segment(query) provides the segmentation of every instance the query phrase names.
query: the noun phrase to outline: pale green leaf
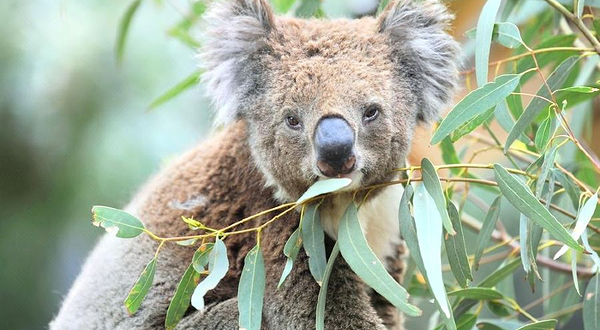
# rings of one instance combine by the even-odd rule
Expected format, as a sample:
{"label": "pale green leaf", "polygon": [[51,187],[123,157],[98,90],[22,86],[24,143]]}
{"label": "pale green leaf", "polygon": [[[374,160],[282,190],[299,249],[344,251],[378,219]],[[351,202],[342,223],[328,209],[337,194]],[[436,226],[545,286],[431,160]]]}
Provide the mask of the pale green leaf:
{"label": "pale green leaf", "polygon": [[296,259],[302,245],[302,239],[300,233],[300,227],[291,234],[284,246],[284,254],[287,258],[286,263],[278,284],[279,289],[291,271],[294,263]]}
{"label": "pale green leaf", "polygon": [[520,264],[521,262],[519,257],[503,266],[489,275],[483,280],[479,283],[478,287],[492,287],[498,284],[508,276],[513,274]]}
{"label": "pale green leaf", "polygon": [[503,299],[503,294],[491,288],[477,287],[467,288],[453,291],[448,293],[448,296],[455,296],[463,298],[481,300],[498,300]]}
{"label": "pale green leaf", "polygon": [[573,250],[571,250],[571,270],[573,282],[577,294],[581,296],[579,285],[577,269],[577,252]]}
{"label": "pale green leaf", "polygon": [[458,318],[456,322],[457,330],[472,330],[477,320],[478,315],[469,313]]}
{"label": "pale green leaf", "polygon": [[413,189],[411,185],[407,185],[400,200],[398,216],[401,234],[402,237],[406,243],[411,256],[420,271],[426,276],[426,271],[424,267],[422,258],[419,249],[415,225],[410,210],[410,201],[413,195]]}
{"label": "pale green leaf", "polygon": [[204,310],[204,295],[210,290],[214,289],[220,281],[226,274],[229,268],[229,261],[227,255],[227,249],[223,241],[218,238],[215,241],[214,245],[209,254],[209,275],[203,279],[195,289],[191,299],[191,303],[193,307],[200,311]]}
{"label": "pale green leaf", "polygon": [[318,204],[314,203],[305,207],[302,222],[302,237],[304,249],[309,258],[309,268],[312,275],[319,285],[321,284],[325,270],[326,264],[326,254],[324,237],[325,238],[323,229],[320,218],[320,213],[318,208]]}
{"label": "pale green leaf", "polygon": [[129,4],[123,16],[120,21],[117,34],[116,49],[116,57],[119,62],[123,60],[122,59],[124,54],[125,45],[128,31],[133,17],[139,7],[141,0],[132,0]]}
{"label": "pale green leaf", "polygon": [[461,287],[467,287],[469,281],[473,280],[467,254],[461,222],[457,208],[452,201],[448,201],[448,211],[453,227],[456,231],[456,235],[448,237],[445,241],[445,245],[449,263],[454,276]]}
{"label": "pale green leaf", "polygon": [[[575,227],[571,235],[573,239],[578,240],[588,225],[595,211],[598,201],[598,196],[599,195],[595,194],[585,202],[577,214]],[[568,246],[565,245],[555,254],[554,259],[556,260],[561,256],[568,250]]]}
{"label": "pale green leaf", "polygon": [[191,239],[179,240],[175,241],[175,243],[181,246],[190,246],[196,243],[198,239],[196,238],[189,238]]}
{"label": "pale green leaf", "polygon": [[[493,27],[492,41],[498,42],[500,44],[508,48],[516,48],[522,45],[523,43],[518,27],[512,23],[508,22],[502,22],[500,23],[495,23]],[[464,34],[470,38],[476,38],[477,29],[471,29]]]}
{"label": "pale green leaf", "polygon": [[156,269],[156,258],[153,258],[146,266],[138,279],[130,291],[124,303],[128,313],[132,315],[137,311],[152,285]]}
{"label": "pale green leaf", "polygon": [[526,216],[548,231],[553,236],[570,247],[580,252],[584,250],[569,234],[556,218],[545,208],[531,192],[529,188],[517,179],[499,164],[495,164],[494,168],[496,180],[503,195],[514,206]]}
{"label": "pale green leaf", "polygon": [[545,150],[551,138],[556,131],[557,127],[557,121],[554,115],[550,114],[547,118],[542,121],[536,133],[534,142],[536,147],[541,151]]}
{"label": "pale green leaf", "polygon": [[457,128],[451,136],[451,142],[455,142],[464,136],[470,133],[478,127],[489,119],[493,114],[495,108],[491,108],[486,111],[474,117]]}
{"label": "pale green leaf", "polygon": [[481,229],[477,237],[477,246],[475,254],[474,262],[474,266],[476,270],[479,268],[479,262],[483,253],[484,249],[489,243],[497,221],[500,213],[501,196],[497,196],[491,205],[486,216]]}
{"label": "pale green leaf", "polygon": [[557,321],[555,320],[544,320],[536,322],[535,322],[521,327],[516,330],[538,330],[549,329],[553,329],[556,327]]}
{"label": "pale green leaf", "polygon": [[574,0],[574,9],[575,17],[580,18],[582,17],[585,4],[585,0]]}
{"label": "pale green leaf", "polygon": [[369,286],[384,297],[391,303],[406,314],[410,316],[418,316],[422,314],[421,310],[407,301],[408,295],[406,291],[387,271],[384,265],[377,258],[369,246],[359,224],[358,211],[355,204],[352,202],[345,211],[340,224],[338,236],[338,241],[341,253],[348,264],[357,275]]}
{"label": "pale green leaf", "polygon": [[436,130],[430,142],[431,144],[435,144],[439,142],[465,122],[495,106],[512,93],[519,83],[521,75],[517,74],[509,74],[499,76],[493,81],[471,92],[466,96],[454,107]]}
{"label": "pale green leaf", "polygon": [[195,252],[192,259],[192,264],[195,270],[200,273],[206,271],[206,266],[209,262],[209,256],[212,249],[214,245],[213,243],[207,243],[200,246]]}
{"label": "pale green leaf", "polygon": [[137,236],[144,232],[145,228],[141,221],[132,215],[124,211],[104,206],[95,206],[92,208],[93,220],[93,225],[104,228],[107,232],[116,234],[116,237],[125,238],[132,238]]}
{"label": "pale green leaf", "polygon": [[443,226],[450,235],[454,235],[456,234],[448,214],[446,201],[437,172],[434,166],[428,158],[423,158],[421,164],[421,169],[423,182],[427,191],[433,200],[441,218]]}
{"label": "pale green leaf", "polygon": [[244,260],[244,267],[241,276],[238,288],[238,294],[239,324],[240,328],[251,330],[261,330],[262,310],[265,286],[265,272],[264,259],[259,245],[257,245],[249,251]]}
{"label": "pale green leaf", "polygon": [[165,328],[168,330],[174,329],[175,327],[183,317],[189,306],[191,297],[197,284],[200,279],[200,274],[194,270],[193,264],[190,264],[178,284],[173,297],[170,302],[165,319]]}
{"label": "pale green leaf", "polygon": [[316,330],[324,330],[324,323],[327,291],[329,279],[337,257],[340,252],[338,242],[336,242],[332,250],[326,265],[326,269],[324,275],[322,284],[319,291],[317,304],[316,315]]}
{"label": "pale green leaf", "polygon": [[584,330],[596,330],[600,329],[600,274],[597,273],[589,282],[584,295],[583,302],[583,312]]}
{"label": "pale green leaf", "polygon": [[573,207],[576,211],[579,207],[579,198],[580,190],[578,186],[572,181],[573,180],[557,169],[552,169],[552,174],[557,181],[565,188],[567,194],[572,202]]}
{"label": "pale green leaf", "polygon": [[516,138],[522,134],[525,130],[535,119],[545,107],[548,103],[545,99],[550,99],[550,93],[547,89],[555,90],[561,88],[570,73],[580,58],[581,57],[574,56],[563,61],[547,79],[548,86],[544,84],[541,86],[536,95],[542,98],[537,97],[533,98],[523,113],[516,122],[506,139],[504,151],[506,153]]}
{"label": "pale green leaf", "polygon": [[297,17],[304,18],[317,17],[321,17],[324,15],[321,6],[321,0],[300,0],[300,4],[297,9],[295,13]]}
{"label": "pale green leaf", "polygon": [[152,101],[148,108],[150,110],[155,108],[159,106],[172,99],[186,90],[198,84],[200,81],[201,72],[197,71],[188,76],[183,80],[170,89],[165,92]]}
{"label": "pale green leaf", "polygon": [[339,190],[348,186],[352,183],[352,180],[348,178],[334,178],[330,179],[320,180],[316,182],[310,187],[307,190],[297,201],[296,203],[300,204],[307,200],[320,195],[330,193]]}
{"label": "pale green leaf", "polygon": [[476,74],[477,82],[478,86],[482,86],[487,83],[488,75],[488,68],[490,49],[496,17],[502,1],[500,0],[487,0],[482,9],[477,23],[476,42],[477,46],[475,52]]}
{"label": "pale green leaf", "polygon": [[424,265],[426,272],[426,279],[430,287],[436,301],[439,305],[441,311],[446,318],[452,317],[450,309],[448,305],[446,292],[442,275],[441,249],[442,231],[442,220],[433,199],[428,192],[424,184],[418,184],[413,199],[415,223],[419,249]]}
{"label": "pale green leaf", "polygon": [[294,4],[296,0],[271,0],[271,2],[276,12],[279,13],[283,14],[287,13]]}

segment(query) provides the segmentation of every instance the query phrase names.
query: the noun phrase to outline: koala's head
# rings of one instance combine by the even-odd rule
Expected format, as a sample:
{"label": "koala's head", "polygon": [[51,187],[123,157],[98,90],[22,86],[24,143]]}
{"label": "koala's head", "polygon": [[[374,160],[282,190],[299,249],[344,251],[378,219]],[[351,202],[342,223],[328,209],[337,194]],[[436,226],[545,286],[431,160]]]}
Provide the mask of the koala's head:
{"label": "koala's head", "polygon": [[389,180],[395,176],[394,169],[402,165],[409,150],[414,129],[418,124],[433,121],[451,100],[457,82],[458,46],[445,31],[451,17],[443,5],[431,0],[417,4],[411,1],[394,1],[378,16],[352,20],[307,20],[285,17],[275,17],[266,0],[224,0],[214,3],[206,15],[206,35],[200,57],[205,72],[202,78],[217,108],[217,122],[227,124],[240,119],[247,122],[249,142],[255,162],[281,200],[295,200],[317,179],[328,177],[351,177],[355,188]]}

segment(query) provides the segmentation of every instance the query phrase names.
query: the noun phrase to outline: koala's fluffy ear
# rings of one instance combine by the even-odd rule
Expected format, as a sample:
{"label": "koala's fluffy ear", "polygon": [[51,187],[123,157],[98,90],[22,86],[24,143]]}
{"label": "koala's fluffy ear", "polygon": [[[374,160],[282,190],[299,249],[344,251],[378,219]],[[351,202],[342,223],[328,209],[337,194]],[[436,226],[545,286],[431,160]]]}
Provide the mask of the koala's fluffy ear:
{"label": "koala's fluffy ear", "polygon": [[433,120],[450,104],[457,85],[459,61],[458,55],[459,51],[458,45],[446,31],[453,16],[448,13],[445,6],[434,0],[419,1],[411,0],[392,1],[378,17],[379,31],[388,34],[394,54],[398,61],[398,69],[407,77],[414,80],[412,85],[419,96],[419,118],[427,123]]}
{"label": "koala's fluffy ear", "polygon": [[256,55],[266,48],[268,35],[274,30],[274,16],[272,10],[265,0],[220,0],[212,3],[204,16],[204,32],[203,45],[199,53],[200,65],[204,71],[202,78],[208,93],[217,109],[216,124],[228,124],[235,120],[239,115],[252,92],[260,86],[259,77],[260,70]]}

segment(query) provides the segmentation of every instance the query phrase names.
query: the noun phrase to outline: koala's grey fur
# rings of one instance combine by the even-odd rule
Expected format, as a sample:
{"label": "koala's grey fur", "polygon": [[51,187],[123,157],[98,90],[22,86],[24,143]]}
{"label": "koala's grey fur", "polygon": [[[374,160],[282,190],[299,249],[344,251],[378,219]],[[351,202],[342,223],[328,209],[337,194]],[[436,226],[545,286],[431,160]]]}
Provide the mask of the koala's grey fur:
{"label": "koala's grey fur", "polygon": [[[408,154],[414,129],[421,122],[430,122],[450,102],[457,80],[457,44],[445,32],[451,17],[442,5],[432,0],[416,3],[406,0],[392,2],[378,17],[355,20],[307,20],[274,16],[266,0],[222,0],[211,4],[206,14],[206,35],[200,57],[205,72],[202,78],[217,108],[217,121],[226,126],[222,131],[185,155],[150,181],[126,209],[142,220],[150,230],[164,237],[191,234],[180,216],[194,217],[210,227],[221,228],[280,203],[296,200],[309,186],[322,177],[317,169],[313,132],[320,119],[330,116],[343,117],[355,134],[356,171],[351,174],[353,189],[395,179],[394,169],[402,165]],[[192,257],[193,249],[167,243],[160,252],[153,286],[135,316],[127,315],[122,301],[145,265],[153,256],[157,244],[145,236],[127,240],[106,235],[93,251],[50,328],[54,330],[71,329],[162,329],[170,299],[180,278]],[[313,329],[315,324],[315,309],[319,287],[310,274],[305,253],[300,253],[291,273],[281,289],[275,289],[286,258],[282,252],[285,241],[298,226],[299,214],[289,213],[263,229],[261,245],[265,260],[267,276],[263,314],[263,329]],[[329,283],[325,324],[327,329],[403,329],[398,311],[383,299],[370,291],[339,256]],[[399,185],[357,195],[365,200],[358,213],[369,244],[397,281],[402,279],[405,252],[398,230],[396,214],[401,191]],[[256,244],[254,233],[229,236],[227,242],[230,270],[216,289],[207,292],[205,311],[188,310],[178,329],[238,329],[237,288],[245,254]],[[320,208],[329,248],[337,236],[339,217],[352,198],[350,191],[326,199]],[[365,122],[364,110],[374,106],[379,110],[377,120]],[[251,229],[269,218],[261,217],[240,226],[236,230]],[[286,123],[288,116],[294,116],[302,123],[292,130]]]}

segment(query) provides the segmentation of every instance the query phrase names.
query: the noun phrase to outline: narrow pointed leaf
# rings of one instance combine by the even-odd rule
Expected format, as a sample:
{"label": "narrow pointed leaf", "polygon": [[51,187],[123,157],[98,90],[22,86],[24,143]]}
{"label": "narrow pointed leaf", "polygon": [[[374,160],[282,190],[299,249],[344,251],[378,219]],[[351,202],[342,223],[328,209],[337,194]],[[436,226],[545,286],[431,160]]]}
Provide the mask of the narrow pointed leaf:
{"label": "narrow pointed leaf", "polygon": [[470,330],[474,327],[477,320],[478,315],[476,314],[472,314],[468,313],[470,314],[466,314],[459,318],[456,322],[457,330]]}
{"label": "narrow pointed leaf", "polygon": [[544,154],[543,159],[544,159],[541,167],[540,172],[536,181],[536,190],[535,195],[538,199],[542,196],[543,190],[546,180],[549,176],[551,171],[554,167],[554,163],[556,158],[556,153],[558,148],[559,147],[555,146],[549,149],[548,152]]}
{"label": "narrow pointed leaf", "polygon": [[[493,29],[492,40],[508,48],[514,49],[522,45],[523,43],[518,27],[512,23],[508,22],[501,22],[499,23],[495,23]],[[464,34],[470,38],[475,38],[477,33],[477,29],[471,29]]]}
{"label": "narrow pointed leaf", "polygon": [[313,204],[306,206],[303,216],[302,223],[302,237],[304,249],[309,258],[309,268],[312,275],[319,285],[321,284],[325,270],[326,264],[326,253],[325,248],[324,233],[320,218],[320,213],[318,209],[318,204],[313,203]]}
{"label": "narrow pointed leaf", "polygon": [[377,258],[368,245],[359,223],[358,215],[358,211],[354,203],[350,203],[343,216],[340,225],[338,236],[338,241],[341,253],[348,264],[357,275],[368,285],[384,297],[391,303],[406,314],[412,316],[418,316],[422,314],[421,310],[407,301],[408,295],[406,291],[387,271],[383,264]]}
{"label": "narrow pointed leaf", "polygon": [[[578,240],[588,225],[593,215],[597,205],[598,199],[598,194],[594,194],[592,197],[587,200],[577,214],[575,227],[571,235],[573,239]],[[565,253],[569,248],[565,245],[555,254],[554,259],[556,260]]]}
{"label": "narrow pointed leaf", "polygon": [[571,250],[571,270],[573,282],[577,294],[581,296],[579,285],[577,270],[577,252],[573,250]]}
{"label": "narrow pointed leaf", "polygon": [[452,135],[451,139],[452,143],[457,141],[464,136],[470,133],[478,127],[489,119],[493,114],[495,108],[491,108],[486,111],[474,117],[465,123],[458,127]]}
{"label": "narrow pointed leaf", "polygon": [[556,327],[557,321],[555,320],[543,320],[526,325],[519,328],[516,330],[538,330],[549,329],[553,329]]}
{"label": "narrow pointed leaf", "polygon": [[318,297],[316,315],[316,330],[324,330],[324,323],[326,302],[326,298],[328,286],[329,279],[336,259],[340,251],[338,243],[337,241],[334,246],[327,262],[326,269],[324,274],[323,281],[322,285],[321,285]]}
{"label": "narrow pointed leaf", "polygon": [[432,144],[436,144],[463,124],[472,118],[482,113],[495,106],[512,93],[519,83],[520,74],[506,74],[496,78],[494,82],[490,82],[479,88],[471,92],[466,96],[454,107],[436,130],[430,142]]}
{"label": "narrow pointed leaf", "polygon": [[584,230],[581,236],[582,243],[583,245],[591,254],[592,261],[594,262],[594,267],[592,267],[592,271],[597,273],[599,269],[600,271],[600,257],[590,244],[587,237],[587,232]]}
{"label": "narrow pointed leaf", "polygon": [[453,227],[456,231],[456,235],[448,237],[445,241],[445,245],[448,257],[448,261],[454,276],[460,286],[464,288],[468,286],[468,282],[473,280],[470,267],[461,224],[458,211],[453,202],[449,201],[448,204],[448,211]]}
{"label": "narrow pointed leaf", "polygon": [[198,71],[193,73],[188,76],[183,80],[170,89],[165,92],[152,101],[148,108],[150,110],[155,108],[161,105],[174,98],[186,90],[198,84],[200,81],[201,72]]}
{"label": "narrow pointed leaf", "polygon": [[582,17],[585,4],[585,0],[574,0],[574,9],[575,17],[580,18]]}
{"label": "narrow pointed leaf", "polygon": [[407,185],[402,196],[399,207],[399,215],[398,215],[400,227],[401,235],[406,243],[411,256],[420,271],[426,276],[426,272],[419,249],[414,220],[410,212],[410,201],[413,195],[413,189],[411,185]]}
{"label": "narrow pointed leaf", "polygon": [[478,284],[479,287],[492,287],[496,285],[510,275],[513,274],[520,264],[520,257],[508,263],[488,276]]}
{"label": "narrow pointed leaf", "polygon": [[454,235],[456,234],[448,214],[446,200],[435,168],[429,159],[423,157],[421,164],[423,182],[427,191],[432,198],[442,220],[443,226],[450,235]]}
{"label": "narrow pointed leaf", "polygon": [[257,245],[249,251],[244,260],[244,266],[238,288],[239,327],[244,329],[251,330],[261,330],[262,310],[265,286],[265,274],[264,259],[259,245]]}
{"label": "narrow pointed leaf", "polygon": [[478,86],[482,86],[487,83],[488,75],[488,67],[490,50],[494,27],[494,25],[499,8],[502,1],[500,0],[488,0],[483,7],[477,23],[476,40],[477,47],[475,51],[476,75]]}
{"label": "narrow pointed leaf", "polygon": [[500,212],[501,196],[498,196],[492,203],[483,223],[482,227],[477,237],[477,248],[475,254],[474,262],[474,266],[476,270],[479,268],[479,262],[485,248],[489,242],[499,216]]}
{"label": "narrow pointed leaf", "polygon": [[496,181],[504,197],[508,199],[510,203],[529,218],[545,229],[557,239],[566,244],[570,247],[580,252],[584,251],[583,247],[578,244],[569,234],[561,224],[538,200],[531,192],[529,188],[517,179],[499,164],[495,164],[494,167]]}
{"label": "narrow pointed leaf", "polygon": [[557,124],[556,117],[551,115],[541,122],[539,127],[536,133],[534,142],[537,148],[541,151],[545,150],[551,138],[554,134],[557,128]]}
{"label": "narrow pointed leaf", "polygon": [[96,226],[105,228],[107,232],[116,234],[116,237],[123,238],[132,238],[137,236],[144,232],[145,228],[141,221],[132,215],[124,211],[104,206],[94,206],[92,209],[93,219],[92,223]]}
{"label": "narrow pointed leaf", "polygon": [[200,279],[200,275],[194,268],[192,264],[190,264],[178,284],[174,295],[169,305],[165,320],[165,328],[168,330],[174,329],[175,327],[183,317],[189,306],[191,297],[197,284]]}
{"label": "narrow pointed leaf", "polygon": [[573,180],[557,169],[552,169],[552,174],[557,182],[558,181],[562,185],[570,199],[575,210],[579,209],[579,200],[580,190],[578,186],[573,182]]}
{"label": "narrow pointed leaf", "polygon": [[192,264],[197,273],[204,272],[209,262],[209,256],[212,249],[214,245],[213,243],[206,243],[199,247],[195,252],[192,259]]}
{"label": "narrow pointed leaf", "polygon": [[124,303],[129,314],[132,315],[137,311],[152,285],[156,269],[156,258],[153,258],[147,265],[138,279],[130,291]]}
{"label": "narrow pointed leaf", "polygon": [[119,24],[117,35],[116,50],[116,57],[119,62],[122,60],[124,53],[125,45],[128,31],[133,17],[139,7],[141,0],[133,0],[128,6]]}
{"label": "narrow pointed leaf", "polygon": [[293,267],[293,265],[302,246],[302,239],[300,233],[300,228],[297,228],[290,236],[287,241],[284,247],[284,255],[288,258],[278,284],[279,289],[291,271]]}
{"label": "narrow pointed leaf", "polygon": [[321,180],[314,183],[297,201],[298,204],[300,204],[307,200],[320,195],[325,194],[339,190],[351,184],[352,180],[348,178],[334,178],[332,179]]}
{"label": "narrow pointed leaf", "polygon": [[503,294],[495,290],[496,289],[477,287],[469,288],[453,291],[448,293],[448,296],[455,296],[463,298],[481,300],[499,300],[504,298]]}
{"label": "narrow pointed leaf", "polygon": [[183,240],[177,241],[175,241],[176,244],[182,246],[190,246],[196,243],[198,239],[196,238],[192,238]]}
{"label": "narrow pointed leaf", "polygon": [[214,289],[220,281],[226,274],[229,268],[229,262],[227,256],[227,250],[223,241],[217,238],[212,249],[211,250],[209,256],[209,275],[203,279],[195,289],[191,299],[192,306],[198,310],[202,311],[204,308],[204,295],[210,290]]}
{"label": "narrow pointed leaf", "polygon": [[[551,96],[545,84],[540,88],[536,94],[543,98],[534,98],[531,101],[523,113],[517,121],[506,139],[504,151],[506,153],[517,137],[521,135],[525,130],[548,104],[549,103],[543,99],[550,99]],[[548,87],[553,91],[561,88],[570,73],[581,57],[574,56],[563,61],[547,79]]]}
{"label": "narrow pointed leaf", "polygon": [[441,311],[446,318],[452,317],[448,301],[442,275],[441,251],[442,229],[442,220],[433,199],[428,192],[424,184],[418,184],[413,199],[415,222],[417,236],[420,254],[423,260],[426,273],[426,278],[436,301],[439,304]]}
{"label": "narrow pointed leaf", "polygon": [[598,272],[589,282],[585,292],[583,303],[583,312],[584,330],[596,330],[600,329],[600,275]]}

